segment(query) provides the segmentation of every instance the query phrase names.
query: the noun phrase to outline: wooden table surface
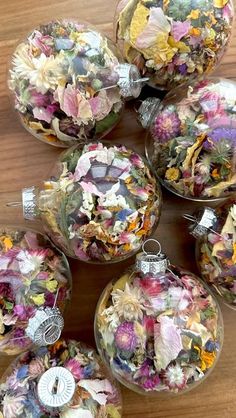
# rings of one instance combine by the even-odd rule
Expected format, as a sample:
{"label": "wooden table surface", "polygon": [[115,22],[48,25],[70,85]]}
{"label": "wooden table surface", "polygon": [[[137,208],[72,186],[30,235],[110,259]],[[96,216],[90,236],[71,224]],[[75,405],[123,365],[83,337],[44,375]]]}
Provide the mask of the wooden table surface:
{"label": "wooden table surface", "polygon": [[[18,195],[22,187],[39,184],[49,172],[60,151],[35,139],[21,127],[10,105],[6,83],[6,72],[8,59],[18,39],[22,38],[26,32],[39,23],[58,17],[72,17],[90,22],[112,36],[112,22],[116,0],[4,0],[0,0],[0,163],[0,223],[10,224],[15,223],[23,224],[21,209],[7,209],[5,203]],[[122,387],[124,405],[123,418],[136,418],[145,416],[145,418],[236,418],[236,312],[222,306],[225,325],[225,340],[222,355],[214,371],[204,383],[190,393],[169,399],[160,397],[142,397]],[[73,293],[72,304],[67,312],[64,336],[75,338],[94,345],[93,328],[94,311],[99,295],[109,280],[118,275],[132,260],[109,266],[92,266],[72,260],[71,264],[73,279]],[[186,223],[181,216],[184,212],[191,212],[200,205],[176,197],[164,191],[163,195],[164,199],[161,221],[155,235],[161,242],[164,250],[171,258],[172,262],[177,263],[192,271],[196,271],[194,255],[194,240],[189,236]],[[142,152],[145,134],[136,122],[132,103],[130,103],[122,121],[108,137],[117,142],[123,142]],[[221,65],[216,71],[217,75],[232,78],[236,77],[236,29],[230,47]],[[0,357],[0,373],[3,372],[12,359],[7,357]]]}

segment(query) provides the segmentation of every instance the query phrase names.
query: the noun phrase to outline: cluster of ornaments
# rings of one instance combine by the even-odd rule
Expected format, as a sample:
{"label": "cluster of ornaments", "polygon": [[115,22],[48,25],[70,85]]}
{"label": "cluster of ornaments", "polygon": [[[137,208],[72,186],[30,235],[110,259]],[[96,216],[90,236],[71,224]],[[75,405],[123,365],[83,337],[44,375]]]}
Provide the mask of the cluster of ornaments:
{"label": "cluster of ornaments", "polygon": [[[73,418],[122,418],[121,395],[113,377],[129,388],[141,394],[184,393],[202,382],[213,369],[219,357],[223,342],[223,320],[216,294],[231,308],[236,309],[236,204],[234,196],[236,189],[236,82],[208,77],[222,58],[231,34],[234,13],[232,0],[190,1],[139,1],[123,0],[118,3],[115,16],[116,44],[88,24],[71,19],[50,21],[34,29],[17,46],[11,58],[8,83],[17,113],[25,129],[38,139],[54,146],[69,148],[59,156],[50,177],[39,187],[25,188],[22,193],[23,214],[26,220],[40,219],[45,233],[13,227],[1,227],[0,235],[0,354],[20,354],[0,380],[0,418],[14,418],[23,416]],[[90,263],[115,263],[137,254],[136,263],[104,289],[97,306],[94,331],[99,357],[94,350],[79,342],[60,339],[64,324],[63,314],[71,294],[71,274],[66,256]],[[159,246],[155,251],[147,251],[149,237],[155,230],[160,219],[162,198],[158,180],[167,189],[183,198],[208,202],[228,198],[226,202],[213,209],[206,206],[199,212],[184,216],[191,222],[189,230],[196,239],[197,262],[203,280],[180,267],[172,265]],[[145,82],[155,88],[169,91],[162,102],[156,97],[147,98],[139,108],[139,120],[146,130],[145,148],[147,160],[133,150],[123,145],[98,142],[119,123],[127,98],[137,98]]]}

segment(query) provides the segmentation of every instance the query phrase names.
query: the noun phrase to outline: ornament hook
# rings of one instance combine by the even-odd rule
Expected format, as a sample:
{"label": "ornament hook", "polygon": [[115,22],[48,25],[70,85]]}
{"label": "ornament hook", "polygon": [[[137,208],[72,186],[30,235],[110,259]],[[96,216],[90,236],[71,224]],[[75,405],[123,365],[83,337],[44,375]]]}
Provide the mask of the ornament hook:
{"label": "ornament hook", "polygon": [[185,214],[181,216],[183,217],[183,218],[191,222],[196,222],[197,221],[196,217],[193,216],[189,214]]}
{"label": "ornament hook", "polygon": [[14,201],[12,202],[7,202],[6,205],[8,207],[21,207],[22,206],[22,202]]}

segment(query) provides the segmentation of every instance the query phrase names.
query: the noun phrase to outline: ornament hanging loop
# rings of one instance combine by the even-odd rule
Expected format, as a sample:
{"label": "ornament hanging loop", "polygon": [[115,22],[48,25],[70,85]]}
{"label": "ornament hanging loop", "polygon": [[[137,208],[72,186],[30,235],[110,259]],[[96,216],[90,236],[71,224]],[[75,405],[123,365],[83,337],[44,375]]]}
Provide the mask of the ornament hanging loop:
{"label": "ornament hanging loop", "polygon": [[[149,238],[151,239],[147,239],[142,245],[142,250],[145,255],[147,255],[151,253],[153,254],[160,255],[162,251],[161,245],[159,241],[155,239]],[[146,251],[145,248],[148,243],[151,243],[149,242],[155,243],[157,246],[157,250],[159,251]]]}

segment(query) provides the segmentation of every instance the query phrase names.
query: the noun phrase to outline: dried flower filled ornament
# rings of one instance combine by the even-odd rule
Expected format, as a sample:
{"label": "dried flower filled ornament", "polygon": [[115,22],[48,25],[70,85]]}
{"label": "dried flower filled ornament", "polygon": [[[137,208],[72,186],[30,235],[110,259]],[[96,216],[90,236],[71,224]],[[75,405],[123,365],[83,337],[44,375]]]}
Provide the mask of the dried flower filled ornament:
{"label": "dried flower filled ornament", "polygon": [[192,222],[190,229],[191,234],[197,239],[196,246],[196,259],[202,277],[206,282],[222,300],[226,304],[232,309],[236,309],[236,198],[231,198],[214,209],[206,207],[192,216],[190,215],[184,215],[184,217]]}
{"label": "dried flower filled ornament", "polygon": [[139,97],[143,81],[136,66],[124,63],[115,44],[95,29],[84,23],[68,20],[56,20],[40,26],[29,34],[17,47],[11,58],[9,76],[9,87],[13,94],[16,109],[25,128],[33,135],[39,139],[52,145],[63,147],[68,147],[77,143],[82,140],[99,139],[108,133],[119,121],[124,105],[124,98],[129,96]]}
{"label": "dried flower filled ornament", "polygon": [[149,76],[151,85],[169,90],[185,82],[195,80],[204,74],[208,74],[212,72],[220,61],[226,49],[232,30],[234,13],[233,0],[163,0],[120,0],[118,4],[115,18],[116,40],[122,51],[125,58],[128,62],[136,65],[144,76]]}
{"label": "dried flower filled ornament", "polygon": [[116,281],[111,282],[105,289],[98,303],[95,320],[95,331],[96,343],[100,354],[104,360],[110,367],[115,377],[123,384],[136,392],[153,394],[162,393],[182,393],[193,388],[204,380],[209,374],[215,365],[220,353],[223,342],[223,328],[222,315],[219,307],[210,290],[193,274],[170,264],[165,255],[161,252],[161,248],[155,252],[146,252],[145,248],[148,240],[143,247],[143,252],[137,255],[136,266],[132,267]]}
{"label": "dried flower filled ornament", "polygon": [[113,146],[94,143],[74,147],[61,154],[50,179],[45,181],[41,190],[32,187],[23,190],[23,204],[24,218],[33,220],[38,215],[41,219],[45,230],[53,242],[69,256],[89,262],[101,263],[116,262],[129,257],[137,252],[146,238],[154,231],[160,218],[161,202],[161,191],[154,175],[150,170],[145,160],[135,152],[122,145]]}
{"label": "dried flower filled ornament", "polygon": [[28,349],[33,345],[44,345],[51,344],[59,339],[64,325],[62,314],[70,298],[71,286],[71,278],[69,266],[65,256],[51,244],[47,238],[38,232],[12,227],[0,227],[0,353],[16,355]]}
{"label": "dried flower filled ornament", "polygon": [[6,371],[0,382],[0,416],[6,418],[28,417],[41,418],[53,417],[68,418],[121,418],[122,404],[121,395],[118,387],[94,350],[79,342],[71,340],[60,340],[53,345],[29,351],[18,357]]}
{"label": "dried flower filled ornament", "polygon": [[139,112],[140,121],[144,127],[149,128],[149,132],[146,139],[146,154],[149,161],[161,182],[165,187],[179,196],[193,200],[216,200],[228,197],[236,192],[236,83],[227,79],[210,78],[192,85],[187,84],[178,88],[167,94],[163,102],[156,98],[147,99],[141,105]]}

